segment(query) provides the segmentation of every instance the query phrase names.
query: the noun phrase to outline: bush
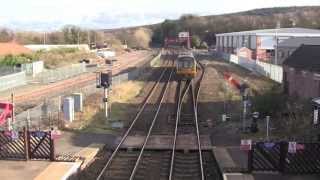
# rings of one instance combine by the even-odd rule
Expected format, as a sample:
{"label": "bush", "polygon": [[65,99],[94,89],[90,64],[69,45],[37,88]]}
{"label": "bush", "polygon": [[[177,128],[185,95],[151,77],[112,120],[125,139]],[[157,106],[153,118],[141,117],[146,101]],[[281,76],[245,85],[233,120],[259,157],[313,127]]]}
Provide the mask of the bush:
{"label": "bush", "polygon": [[195,35],[193,35],[191,41],[191,46],[194,47],[199,48],[201,43],[201,40],[199,36]]}
{"label": "bush", "polygon": [[255,96],[253,99],[253,110],[258,112],[262,115],[264,116],[269,115],[275,115],[276,113],[281,111],[285,109],[286,107],[286,103],[288,99],[284,94],[282,94],[280,90],[275,87],[273,88],[261,95]]}
{"label": "bush", "polygon": [[75,53],[79,51],[79,49],[77,48],[66,48],[62,47],[60,48],[55,48],[48,51],[48,52],[60,54],[73,53]]}
{"label": "bush", "polygon": [[37,60],[37,58],[38,56],[34,54],[22,54],[20,55],[7,55],[1,58],[0,59],[0,67],[1,65],[4,66],[14,66],[20,64],[31,62],[35,60]]}

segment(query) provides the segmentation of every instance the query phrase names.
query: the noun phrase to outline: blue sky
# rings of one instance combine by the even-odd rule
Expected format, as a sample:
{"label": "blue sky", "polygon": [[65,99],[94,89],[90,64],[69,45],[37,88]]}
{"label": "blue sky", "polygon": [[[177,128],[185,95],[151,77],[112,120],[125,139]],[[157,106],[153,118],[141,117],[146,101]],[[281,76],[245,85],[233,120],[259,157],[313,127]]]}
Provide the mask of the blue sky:
{"label": "blue sky", "polygon": [[234,12],[259,8],[279,6],[291,6],[314,5],[320,5],[320,0],[231,0],[157,0],[3,0],[0,7],[0,26],[6,26],[14,29],[43,30],[48,31],[57,29],[66,24],[73,24],[88,28],[114,28],[138,25],[161,22],[166,18],[175,19],[183,14],[190,13],[201,15],[210,15]]}

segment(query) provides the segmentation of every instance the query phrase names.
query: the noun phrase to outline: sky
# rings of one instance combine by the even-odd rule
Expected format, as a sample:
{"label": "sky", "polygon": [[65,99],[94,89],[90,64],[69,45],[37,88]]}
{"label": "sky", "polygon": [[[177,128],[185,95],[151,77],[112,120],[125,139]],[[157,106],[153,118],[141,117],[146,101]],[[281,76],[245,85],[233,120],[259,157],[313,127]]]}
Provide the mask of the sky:
{"label": "sky", "polygon": [[2,0],[0,8],[0,25],[14,29],[46,31],[56,30],[66,24],[72,24],[81,26],[85,28],[95,28],[106,29],[141,25],[160,22],[166,19],[177,19],[183,14],[212,15],[248,10],[252,9],[270,7],[316,5],[320,5],[320,0],[231,0]]}

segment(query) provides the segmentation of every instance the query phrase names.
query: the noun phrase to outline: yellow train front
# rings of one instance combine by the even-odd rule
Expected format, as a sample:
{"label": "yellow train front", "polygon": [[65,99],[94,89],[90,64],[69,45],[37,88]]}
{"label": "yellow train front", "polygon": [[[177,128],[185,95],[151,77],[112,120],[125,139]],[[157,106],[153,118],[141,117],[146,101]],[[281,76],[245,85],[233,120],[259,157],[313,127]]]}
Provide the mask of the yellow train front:
{"label": "yellow train front", "polygon": [[184,54],[180,54],[177,59],[176,64],[176,70],[177,76],[181,79],[191,79],[195,77],[197,72],[197,70],[196,61],[192,53],[186,53]]}

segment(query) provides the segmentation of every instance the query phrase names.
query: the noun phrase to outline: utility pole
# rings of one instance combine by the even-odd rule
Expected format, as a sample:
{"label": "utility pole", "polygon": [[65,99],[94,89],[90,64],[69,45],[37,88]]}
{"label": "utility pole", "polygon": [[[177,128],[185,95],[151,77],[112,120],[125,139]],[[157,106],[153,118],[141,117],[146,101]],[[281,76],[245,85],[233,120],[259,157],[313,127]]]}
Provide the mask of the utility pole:
{"label": "utility pole", "polygon": [[275,39],[276,43],[275,48],[275,63],[277,66],[278,62],[278,29],[282,28],[281,27],[281,25],[279,21],[278,20],[276,29],[275,34]]}
{"label": "utility pole", "polygon": [[78,42],[78,46],[79,46],[80,42],[80,30],[78,30],[77,38],[78,36],[77,40]]}
{"label": "utility pole", "polygon": [[43,43],[45,46],[46,42],[46,31],[44,31],[43,39]]}
{"label": "utility pole", "polygon": [[88,45],[90,45],[90,30],[87,30],[87,35]]}

